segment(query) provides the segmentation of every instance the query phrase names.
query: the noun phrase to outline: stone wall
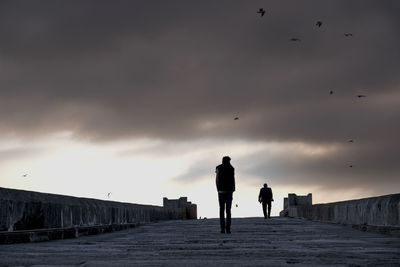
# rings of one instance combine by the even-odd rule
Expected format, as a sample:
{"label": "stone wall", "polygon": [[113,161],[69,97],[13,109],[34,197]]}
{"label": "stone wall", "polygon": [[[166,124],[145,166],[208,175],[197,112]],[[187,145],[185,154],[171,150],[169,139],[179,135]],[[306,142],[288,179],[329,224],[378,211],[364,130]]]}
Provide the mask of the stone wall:
{"label": "stone wall", "polygon": [[360,225],[383,226],[391,226],[400,227],[400,194],[392,194],[383,196],[360,199],[323,204],[309,205],[297,205],[291,206],[289,203],[289,208],[287,213],[281,212],[282,216],[286,215],[290,217],[303,218],[309,219],[317,221],[339,223],[343,224]]}
{"label": "stone wall", "polygon": [[283,209],[280,213],[281,218],[282,217],[286,216],[291,217],[302,217],[302,212],[312,205],[312,195],[310,192],[308,195],[304,196],[297,196],[296,194],[292,193],[288,194],[288,198],[284,198],[284,205]]}
{"label": "stone wall", "polygon": [[188,215],[180,208],[134,204],[75,197],[60,195],[41,193],[29,191],[0,188],[0,231],[13,231],[39,229],[65,228],[107,225],[119,225],[141,223],[163,220],[178,219],[185,219],[194,215]]}
{"label": "stone wall", "polygon": [[178,199],[169,199],[165,197],[163,199],[163,207],[166,209],[177,210],[181,210],[182,215],[184,219],[197,219],[197,205],[187,201],[187,197],[181,197]]}
{"label": "stone wall", "polygon": [[389,195],[339,202],[313,205],[311,210],[305,213],[306,217],[313,220],[326,221],[347,224],[372,225],[385,226],[400,226],[400,194]]}

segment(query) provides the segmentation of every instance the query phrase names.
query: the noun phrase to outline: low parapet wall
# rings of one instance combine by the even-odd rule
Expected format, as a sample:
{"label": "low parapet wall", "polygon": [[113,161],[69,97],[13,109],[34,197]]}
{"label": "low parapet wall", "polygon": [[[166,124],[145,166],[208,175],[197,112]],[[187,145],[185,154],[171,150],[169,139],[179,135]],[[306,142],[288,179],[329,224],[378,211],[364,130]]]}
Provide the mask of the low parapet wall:
{"label": "low parapet wall", "polygon": [[346,201],[332,203],[312,205],[311,210],[302,214],[308,218],[314,220],[326,221],[338,223],[351,224],[385,226],[400,226],[400,194],[394,194],[382,196]]}
{"label": "low parapet wall", "polygon": [[125,225],[143,223],[161,220],[187,219],[186,214],[182,213],[182,208],[166,208],[158,206],[135,204],[117,202],[50,194],[19,190],[0,188],[0,232],[3,231],[11,232],[16,231],[38,229],[63,229],[77,227],[97,226],[106,225]]}
{"label": "low parapet wall", "polygon": [[290,205],[281,212],[281,216],[285,216],[297,218],[303,218],[316,221],[336,223],[351,225],[362,230],[370,230],[376,232],[386,233],[391,235],[400,236],[400,194],[393,194],[381,196],[361,199],[322,204],[306,205]]}

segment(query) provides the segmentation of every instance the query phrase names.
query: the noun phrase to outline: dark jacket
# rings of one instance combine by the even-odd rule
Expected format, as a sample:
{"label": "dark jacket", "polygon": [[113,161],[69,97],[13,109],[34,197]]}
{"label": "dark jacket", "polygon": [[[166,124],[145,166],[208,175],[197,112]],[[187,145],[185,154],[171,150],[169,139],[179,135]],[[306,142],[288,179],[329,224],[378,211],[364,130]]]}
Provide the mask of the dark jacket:
{"label": "dark jacket", "polygon": [[216,167],[216,181],[217,191],[220,192],[235,192],[235,188],[234,167],[229,163],[224,163]]}
{"label": "dark jacket", "polygon": [[267,187],[264,187],[260,189],[259,198],[259,202],[271,202],[273,198],[273,196],[271,188]]}

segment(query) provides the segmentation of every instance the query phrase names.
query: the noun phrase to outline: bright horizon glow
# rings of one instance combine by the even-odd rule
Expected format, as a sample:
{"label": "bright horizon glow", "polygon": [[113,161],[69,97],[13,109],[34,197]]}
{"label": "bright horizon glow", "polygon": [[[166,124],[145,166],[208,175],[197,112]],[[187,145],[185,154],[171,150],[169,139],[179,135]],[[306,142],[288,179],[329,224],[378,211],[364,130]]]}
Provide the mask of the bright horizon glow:
{"label": "bright horizon glow", "polygon": [[[308,156],[315,156],[336,151],[339,147],[310,146],[298,143],[271,143],[226,141],[221,145],[218,140],[204,140],[188,143],[170,143],[159,140],[140,139],[115,142],[101,145],[74,140],[69,133],[59,133],[48,138],[31,142],[12,140],[2,143],[3,149],[24,149],[33,152],[3,161],[0,167],[0,186],[10,188],[106,200],[162,206],[162,197],[173,199],[185,196],[198,206],[198,217],[218,217],[218,203],[215,185],[215,166],[219,165],[223,155],[232,156],[232,163],[236,170],[236,186],[237,190],[234,194],[232,213],[234,217],[247,217],[262,216],[261,207],[257,201],[258,193],[265,181],[273,189],[274,197],[272,215],[276,217],[283,206],[283,199],[289,192],[301,195],[313,193],[313,203],[336,201],[368,196],[368,192],[352,189],[336,194],[320,188],[307,186],[302,187],[277,185],[273,176],[267,182],[262,177],[252,177],[241,172],[246,166],[237,165],[250,155],[267,149],[272,153],[282,153],[287,151]],[[111,192],[110,200],[107,197],[107,192]],[[199,174],[191,177],[191,168],[194,174]],[[26,172],[29,177],[22,177]],[[219,151],[229,151],[223,154]],[[267,172],[264,177],[270,177]]]}

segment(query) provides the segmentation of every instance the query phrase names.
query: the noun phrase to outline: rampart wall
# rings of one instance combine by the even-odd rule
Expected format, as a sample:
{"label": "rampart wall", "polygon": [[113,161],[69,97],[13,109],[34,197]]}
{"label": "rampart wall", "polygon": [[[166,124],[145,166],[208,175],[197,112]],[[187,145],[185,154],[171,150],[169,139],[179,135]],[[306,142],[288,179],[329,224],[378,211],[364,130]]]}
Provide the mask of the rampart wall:
{"label": "rampart wall", "polygon": [[99,232],[107,230],[103,229],[116,230],[126,228],[125,226],[133,226],[138,224],[163,220],[196,219],[196,205],[191,203],[184,203],[187,198],[180,201],[180,207],[171,206],[165,207],[117,202],[67,196],[12,189],[0,188],[0,234],[22,231],[58,229],[75,229],[75,236],[79,235],[79,229],[87,229],[85,231]]}
{"label": "rampart wall", "polygon": [[302,203],[297,206],[296,202],[292,203],[287,202],[286,206],[280,214],[283,216],[308,219],[316,221],[337,223],[351,225],[362,230],[376,230],[382,232],[389,232],[394,235],[400,236],[400,194],[391,194],[382,196],[353,200],[321,204]]}

